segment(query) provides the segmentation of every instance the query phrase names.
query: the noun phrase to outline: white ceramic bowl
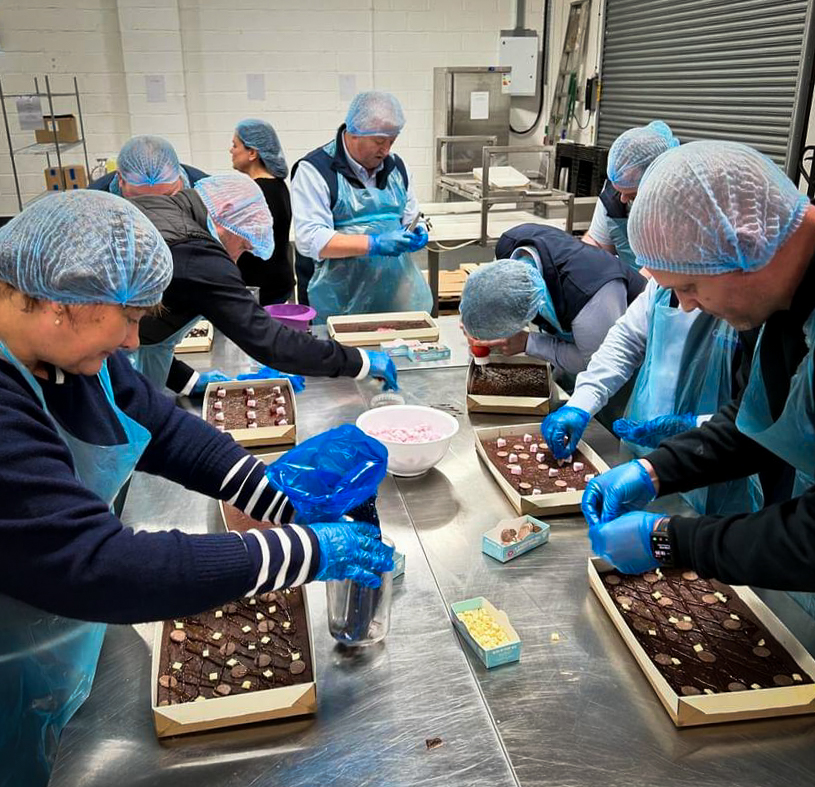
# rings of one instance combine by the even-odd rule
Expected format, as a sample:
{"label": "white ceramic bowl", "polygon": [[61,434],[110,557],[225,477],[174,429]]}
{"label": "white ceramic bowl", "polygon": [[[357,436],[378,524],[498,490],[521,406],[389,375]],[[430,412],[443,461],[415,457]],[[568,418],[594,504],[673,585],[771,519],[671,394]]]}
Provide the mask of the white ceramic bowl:
{"label": "white ceramic bowl", "polygon": [[397,443],[373,436],[385,445],[388,451],[388,471],[397,476],[417,476],[426,472],[440,461],[447,452],[451,439],[458,431],[459,425],[456,419],[448,414],[430,407],[414,405],[393,405],[368,410],[357,418],[356,426],[370,436],[371,431],[386,428],[414,427],[423,424],[427,424],[445,436],[438,440],[422,443]]}

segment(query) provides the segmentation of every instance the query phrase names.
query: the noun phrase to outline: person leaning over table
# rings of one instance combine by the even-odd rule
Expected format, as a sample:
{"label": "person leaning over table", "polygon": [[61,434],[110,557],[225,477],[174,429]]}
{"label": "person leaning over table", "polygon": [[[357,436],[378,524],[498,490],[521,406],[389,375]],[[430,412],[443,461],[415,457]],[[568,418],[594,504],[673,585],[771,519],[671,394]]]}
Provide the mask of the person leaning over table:
{"label": "person leaning over table", "polygon": [[204,172],[188,165],[180,164],[175,150],[169,141],[161,137],[149,135],[141,135],[132,138],[123,145],[117,157],[117,171],[107,174],[89,184],[88,189],[105,191],[127,198],[151,194],[160,195],[172,195],[184,188],[189,188],[199,180],[207,176]]}
{"label": "person leaning over table", "polygon": [[[646,279],[612,254],[584,243],[558,228],[528,222],[503,233],[496,246],[496,263],[481,266],[468,279],[463,290],[460,309],[463,325],[471,345],[491,346],[503,355],[525,354],[551,362],[558,377],[574,376],[583,370],[615,322],[645,287]],[[531,320],[538,330],[524,330]]]}
{"label": "person leaning over table", "polygon": [[[582,503],[593,551],[627,573],[639,573],[661,564],[693,569],[704,578],[797,592],[796,599],[813,614],[815,580],[815,318],[815,209],[773,162],[745,145],[729,142],[694,142],[665,154],[647,171],[630,219],[631,246],[659,284],[675,291],[684,310],[699,308],[743,331],[761,327],[755,350],[743,362],[750,375],[740,401],[724,406],[708,423],[667,440],[645,458],[616,467],[589,482]],[[793,498],[747,515],[690,517],[639,511],[657,496],[755,473],[778,457],[797,469]]]}
{"label": "person leaning over table", "polygon": [[289,236],[292,218],[291,199],[285,180],[288,174],[288,166],[277,134],[272,125],[262,119],[248,118],[239,122],[235,128],[230,152],[234,169],[251,177],[262,191],[273,220],[274,236],[274,250],[269,260],[263,260],[248,252],[243,252],[237,264],[246,285],[259,287],[259,301],[261,305],[284,303],[288,301],[293,292],[295,280],[292,264],[289,258]]}
{"label": "person leaning over table", "polygon": [[406,164],[391,149],[406,123],[399,101],[389,93],[371,91],[358,94],[350,104],[345,123],[338,129],[335,139],[305,156],[293,167],[292,194],[297,252],[298,300],[315,308],[321,321],[331,315],[420,310],[429,311],[433,304],[431,290],[409,254],[426,246],[429,234],[421,221],[412,232],[408,228],[420,212]]}
{"label": "person leaning over table", "polygon": [[663,121],[653,121],[646,126],[632,128],[624,132],[612,143],[607,160],[607,180],[600,194],[589,229],[582,238],[585,243],[597,246],[615,254],[632,267],[641,267],[629,244],[627,227],[629,212],[634,201],[641,178],[648,167],[658,156],[680,144]]}
{"label": "person leaning over table", "polygon": [[136,372],[120,351],[138,348],[138,322],[158,305],[174,269],[168,247],[151,223],[129,203],[112,195],[84,190],[46,196],[0,229],[0,493],[4,499],[0,536],[0,784],[45,786],[60,731],[88,695],[104,634],[103,622],[124,623],[166,619],[196,613],[239,597],[316,580],[356,576],[364,583],[377,580],[369,574],[391,565],[390,549],[373,539],[376,530],[361,524],[290,525],[242,534],[189,535],[178,530],[134,533],[110,512],[111,502],[134,469],[169,479],[189,489],[230,503],[256,519],[286,524],[293,514],[292,506],[267,478],[265,465],[225,435],[164,397]]}
{"label": "person leaning over table", "polygon": [[320,340],[307,333],[288,328],[270,317],[247,290],[235,263],[248,250],[267,260],[274,250],[273,222],[262,191],[247,175],[235,173],[208,177],[173,196],[148,196],[135,198],[132,203],[149,218],[171,248],[173,264],[173,277],[162,298],[162,310],[141,320],[139,332],[142,345],[133,355],[136,367],[161,390],[165,384],[178,394],[202,393],[208,383],[231,379],[218,369],[200,374],[173,356],[174,347],[200,318],[205,318],[252,358],[267,366],[293,374],[383,378],[390,387],[396,387],[396,371],[393,361],[383,352],[350,348],[331,340]]}

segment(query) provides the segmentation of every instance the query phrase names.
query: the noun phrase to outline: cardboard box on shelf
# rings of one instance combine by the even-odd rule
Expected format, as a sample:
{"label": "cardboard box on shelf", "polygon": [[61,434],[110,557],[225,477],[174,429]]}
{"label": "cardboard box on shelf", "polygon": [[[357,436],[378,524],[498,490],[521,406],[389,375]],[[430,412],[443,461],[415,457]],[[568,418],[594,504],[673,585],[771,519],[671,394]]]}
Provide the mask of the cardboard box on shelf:
{"label": "cardboard box on shelf", "polygon": [[85,167],[81,165],[67,165],[62,168],[64,181],[66,190],[72,190],[86,188],[88,184]]}
{"label": "cardboard box on shelf", "polygon": [[65,190],[64,174],[62,169],[58,167],[49,167],[44,170],[46,185],[46,189],[49,191],[60,191]]}
{"label": "cardboard box on shelf", "polygon": [[42,118],[45,125],[44,129],[35,130],[35,138],[38,143],[54,143],[54,126],[56,126],[56,141],[60,143],[65,143],[78,142],[80,139],[78,129],[77,120],[75,116],[70,114],[52,116],[46,115]]}

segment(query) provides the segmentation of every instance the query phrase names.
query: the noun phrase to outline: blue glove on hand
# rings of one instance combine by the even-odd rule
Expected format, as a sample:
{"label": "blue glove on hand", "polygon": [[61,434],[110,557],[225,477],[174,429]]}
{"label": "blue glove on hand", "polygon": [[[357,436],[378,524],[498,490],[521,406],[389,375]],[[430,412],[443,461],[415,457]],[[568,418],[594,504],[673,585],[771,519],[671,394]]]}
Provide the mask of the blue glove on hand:
{"label": "blue glove on hand", "polygon": [[581,508],[590,528],[613,520],[630,511],[643,507],[656,498],[656,491],[647,471],[639,461],[631,461],[604,472],[589,482],[582,497]]}
{"label": "blue glove on hand", "polygon": [[394,230],[379,234],[373,234],[369,236],[369,245],[368,256],[397,256],[403,253],[410,252],[415,240],[414,234],[406,229],[401,228],[397,230]]}
{"label": "blue glove on hand", "polygon": [[393,548],[384,544],[379,540],[380,532],[374,525],[358,523],[321,523],[310,525],[318,540],[320,548],[320,561],[315,580],[339,580],[350,579],[364,586],[377,588],[381,583],[378,574],[393,569]]}
{"label": "blue glove on hand", "polygon": [[666,515],[656,514],[643,511],[634,511],[589,529],[588,534],[593,552],[625,574],[639,574],[659,566],[659,562],[654,557],[651,550],[650,536],[657,522]]}
{"label": "blue glove on hand", "polygon": [[556,459],[564,459],[574,453],[591,416],[588,412],[576,407],[564,406],[548,416],[542,423],[541,432],[546,442]]}
{"label": "blue glove on hand", "polygon": [[298,375],[291,375],[274,369],[267,366],[263,366],[257,372],[240,374],[236,376],[235,380],[251,380],[274,379],[284,378],[289,380],[295,393],[301,392],[305,387],[305,377]]}
{"label": "blue glove on hand", "polygon": [[663,415],[644,421],[636,421],[624,418],[614,421],[612,428],[615,434],[622,439],[641,446],[655,449],[663,439],[683,432],[695,427],[697,423],[697,416],[691,413],[680,415]]}
{"label": "blue glove on hand", "polygon": [[195,395],[202,395],[205,391],[208,384],[213,383],[230,381],[234,379],[217,369],[201,372],[199,378],[194,385],[191,393]]}
{"label": "blue glove on hand", "polygon": [[429,240],[429,236],[427,231],[424,226],[418,225],[415,230],[411,233],[412,237],[411,242],[410,251],[413,252],[420,250],[426,246]]}
{"label": "blue glove on hand", "polygon": [[379,351],[368,351],[368,355],[370,362],[369,376],[380,379],[384,381],[383,391],[394,390],[398,390],[397,375],[396,367],[393,360],[385,352]]}

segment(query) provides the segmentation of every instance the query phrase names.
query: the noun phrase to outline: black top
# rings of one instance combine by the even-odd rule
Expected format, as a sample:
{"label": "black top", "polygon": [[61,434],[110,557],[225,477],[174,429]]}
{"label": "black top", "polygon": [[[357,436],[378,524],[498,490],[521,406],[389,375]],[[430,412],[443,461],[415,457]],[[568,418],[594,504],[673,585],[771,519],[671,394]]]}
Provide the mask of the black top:
{"label": "black top", "polygon": [[[671,517],[669,531],[678,565],[693,567],[703,577],[714,577],[730,584],[749,584],[772,589],[815,591],[815,487],[811,487],[801,497],[765,507],[757,513],[731,516]],[[657,450],[647,456],[660,480],[660,494],[669,494],[762,472],[778,465],[778,457],[739,431],[735,424],[740,400],[724,406],[708,423],[663,442]],[[773,419],[780,415],[789,392],[790,382],[807,350],[802,327],[815,307],[815,265],[810,264],[810,268],[799,286],[790,309],[772,314],[765,324],[760,353],[761,370]],[[748,378],[756,344],[743,334],[740,377]]]}
{"label": "black top", "polygon": [[260,305],[284,302],[289,298],[294,287],[294,273],[289,254],[289,239],[292,216],[290,195],[285,180],[274,178],[259,178],[254,181],[262,190],[273,219],[275,248],[272,257],[268,260],[263,260],[248,252],[244,253],[238,260],[238,267],[245,283],[249,286],[256,286],[260,288]]}

